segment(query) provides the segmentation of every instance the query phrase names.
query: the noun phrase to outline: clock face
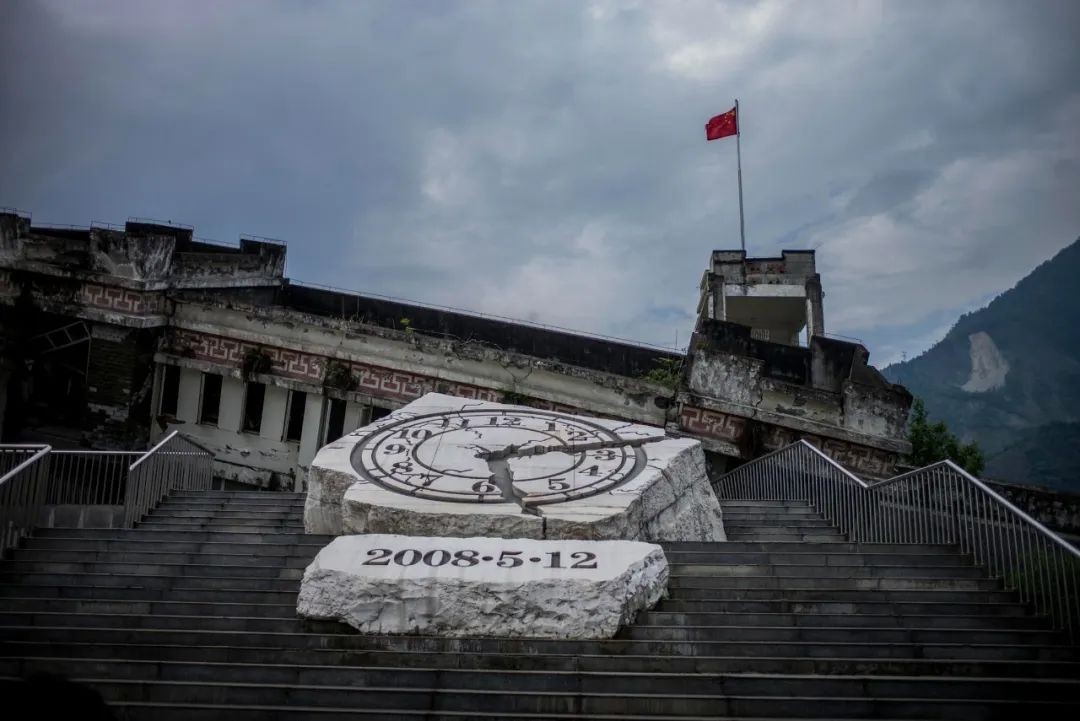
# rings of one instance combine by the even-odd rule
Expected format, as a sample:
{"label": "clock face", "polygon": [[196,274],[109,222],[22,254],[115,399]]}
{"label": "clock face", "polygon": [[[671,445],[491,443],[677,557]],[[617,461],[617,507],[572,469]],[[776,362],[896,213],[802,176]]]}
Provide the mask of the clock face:
{"label": "clock face", "polygon": [[645,452],[606,427],[575,417],[538,410],[467,409],[411,417],[382,427],[362,440],[353,451],[352,464],[362,477],[391,491],[431,500],[473,503],[516,503],[524,508],[582,498],[615,489],[636,476],[645,465]]}

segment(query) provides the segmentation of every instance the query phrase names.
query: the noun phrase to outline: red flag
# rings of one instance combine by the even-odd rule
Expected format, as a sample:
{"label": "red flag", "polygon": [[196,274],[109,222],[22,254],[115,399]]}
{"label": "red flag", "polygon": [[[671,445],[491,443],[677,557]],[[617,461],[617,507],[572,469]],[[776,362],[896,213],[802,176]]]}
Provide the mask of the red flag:
{"label": "red flag", "polygon": [[707,141],[719,139],[738,134],[737,108],[732,109],[710,119],[705,126]]}

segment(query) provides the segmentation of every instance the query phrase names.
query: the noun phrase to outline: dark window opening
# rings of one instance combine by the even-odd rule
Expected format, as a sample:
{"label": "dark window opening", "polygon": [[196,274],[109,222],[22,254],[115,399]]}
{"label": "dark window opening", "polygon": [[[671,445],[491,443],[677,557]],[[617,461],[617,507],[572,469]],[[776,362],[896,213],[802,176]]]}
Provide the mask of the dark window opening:
{"label": "dark window opening", "polygon": [[285,441],[300,441],[302,433],[304,421],[304,414],[306,402],[306,393],[301,391],[290,391],[288,404],[285,435]]}
{"label": "dark window opening", "polygon": [[163,367],[163,372],[159,413],[165,415],[176,417],[177,412],[180,375],[180,368],[177,366],[168,365]]}
{"label": "dark window opening", "polygon": [[200,414],[199,423],[213,425],[218,424],[222,382],[222,376],[208,373],[204,373],[203,378]]}
{"label": "dark window opening", "polygon": [[346,401],[337,399],[329,399],[328,403],[329,407],[328,411],[325,442],[328,443],[338,440],[344,435],[344,427],[346,407]]}
{"label": "dark window opening", "polygon": [[389,409],[378,407],[372,407],[370,415],[370,422],[373,422],[382,418],[388,415],[392,412],[391,409]]}
{"label": "dark window opening", "polygon": [[249,382],[246,388],[242,426],[242,431],[260,433],[266,388],[263,383]]}

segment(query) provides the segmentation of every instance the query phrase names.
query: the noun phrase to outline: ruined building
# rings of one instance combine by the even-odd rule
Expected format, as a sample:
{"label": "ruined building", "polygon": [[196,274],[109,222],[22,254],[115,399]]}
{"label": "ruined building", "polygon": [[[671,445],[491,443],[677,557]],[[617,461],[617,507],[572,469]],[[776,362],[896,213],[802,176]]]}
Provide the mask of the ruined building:
{"label": "ruined building", "polygon": [[285,243],[243,236],[235,247],[198,240],[190,227],[133,219],[124,226],[41,227],[20,212],[0,212],[0,409],[3,441],[44,440],[56,447],[140,448],[176,428],[213,450],[218,476],[251,485],[300,490],[306,467],[321,445],[430,391],[653,424],[703,441],[715,473],[804,437],[850,470],[868,477],[888,477],[906,446],[904,426],[911,397],[903,387],[888,383],[870,364],[864,346],[825,336],[821,286],[812,251],[785,251],[780,258],[754,259],[739,251],[714,251],[703,279],[696,327],[686,356],[659,348],[495,318],[306,285],[284,277]]}

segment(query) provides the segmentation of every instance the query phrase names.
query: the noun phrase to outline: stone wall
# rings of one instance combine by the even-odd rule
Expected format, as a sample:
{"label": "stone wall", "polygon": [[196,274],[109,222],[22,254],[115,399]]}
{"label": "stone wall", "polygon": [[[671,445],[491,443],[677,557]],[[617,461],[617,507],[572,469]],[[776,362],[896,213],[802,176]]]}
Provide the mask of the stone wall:
{"label": "stone wall", "polygon": [[985,482],[995,491],[1039,522],[1054,530],[1080,537],[1080,494],[1069,493],[1031,486],[1023,486],[987,480]]}

